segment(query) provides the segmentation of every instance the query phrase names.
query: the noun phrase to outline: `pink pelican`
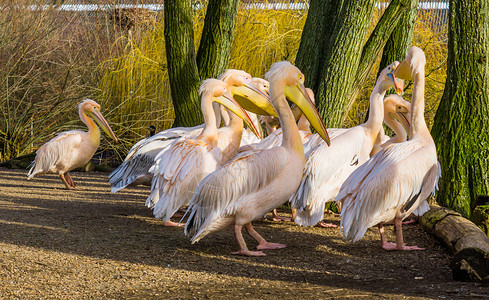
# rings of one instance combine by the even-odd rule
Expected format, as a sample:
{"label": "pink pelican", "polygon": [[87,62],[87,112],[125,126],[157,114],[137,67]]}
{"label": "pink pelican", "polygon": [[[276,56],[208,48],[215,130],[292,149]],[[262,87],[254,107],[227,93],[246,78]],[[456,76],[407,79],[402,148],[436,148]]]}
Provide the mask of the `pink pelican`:
{"label": "pink pelican", "polygon": [[208,234],[233,224],[235,236],[240,248],[235,254],[253,256],[261,256],[266,255],[261,251],[249,251],[242,235],[242,226],[246,228],[249,234],[259,243],[257,250],[283,248],[287,245],[268,242],[256,232],[250,222],[261,217],[268,212],[286,202],[299,185],[305,160],[301,138],[294,117],[286,100],[286,96],[300,107],[313,126],[324,139],[329,143],[329,139],[325,128],[314,105],[306,93],[304,85],[304,76],[299,69],[286,61],[274,63],[266,76],[270,83],[270,93],[273,106],[277,112],[283,131],[283,138],[280,146],[257,152],[235,159],[209,175],[201,182],[195,191],[187,212],[191,212],[185,227],[185,234],[190,237],[193,244]]}
{"label": "pink pelican", "polygon": [[[257,130],[246,112],[233,98],[227,91],[228,84],[220,80],[214,79],[208,79],[202,82],[199,92],[201,96],[202,110],[205,122],[205,127],[197,138],[179,140],[163,150],[156,156],[154,164],[149,171],[154,174],[150,193],[145,205],[153,209],[154,217],[163,219],[166,226],[177,226],[170,219],[176,211],[190,200],[196,187],[203,178],[233,157],[238,149],[243,128],[243,119],[258,136]],[[225,106],[229,111],[230,121],[229,125],[218,129],[216,125],[216,119],[212,103],[217,102]]]}
{"label": "pink pelican", "polygon": [[[362,238],[368,228],[375,225],[379,227],[382,248],[388,250],[425,250],[416,246],[406,246],[403,241],[402,230],[402,220],[411,214],[420,204],[424,203],[434,189],[438,176],[438,165],[435,145],[424,119],[424,97],[425,77],[424,68],[427,61],[422,50],[412,46],[406,58],[396,69],[395,75],[402,79],[413,80],[413,91],[411,103],[411,124],[409,138],[406,142],[392,144],[377,153],[366,163],[353,172],[343,184],[337,197],[336,201],[343,201],[343,208],[341,214],[341,225],[343,229],[343,238],[355,242]],[[396,243],[387,242],[384,235],[383,224],[393,222],[396,228]]]}
{"label": "pink pelican", "polygon": [[88,132],[77,130],[62,132],[43,145],[37,150],[35,159],[32,167],[28,173],[28,181],[38,174],[47,173],[57,173],[65,185],[66,189],[76,189],[76,185],[68,172],[76,168],[85,166],[92,157],[99,146],[101,134],[99,128],[95,122],[110,136],[117,142],[117,139],[112,130],[100,112],[100,105],[91,99],[86,99],[78,105],[79,115],[81,120],[88,128]]}

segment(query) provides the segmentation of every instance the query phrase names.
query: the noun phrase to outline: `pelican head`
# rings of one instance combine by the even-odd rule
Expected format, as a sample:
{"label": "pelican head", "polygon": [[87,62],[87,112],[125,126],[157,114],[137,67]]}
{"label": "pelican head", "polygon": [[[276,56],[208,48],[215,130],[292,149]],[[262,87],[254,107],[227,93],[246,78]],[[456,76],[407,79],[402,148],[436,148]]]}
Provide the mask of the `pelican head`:
{"label": "pelican head", "polygon": [[97,123],[107,135],[111,136],[115,141],[115,142],[119,142],[112,130],[103,116],[100,111],[100,105],[96,102],[90,99],[86,99],[80,103],[79,106],[79,111],[80,115],[83,113],[89,117]]}
{"label": "pelican head", "polygon": [[424,69],[426,62],[426,58],[424,52],[420,48],[413,46],[409,51],[405,59],[398,66],[395,71],[395,76],[407,80],[413,80],[414,74],[419,73],[419,71]]}
{"label": "pelican head", "polygon": [[403,81],[396,77],[394,74],[395,71],[399,65],[399,62],[395,61],[382,70],[377,80],[377,84],[381,84],[381,90],[386,90],[390,88],[394,88],[397,94],[401,94],[402,91],[404,87]]}
{"label": "pelican head", "polygon": [[321,119],[317,110],[312,100],[306,91],[304,84],[305,75],[288,61],[275,62],[265,76],[268,81],[280,81],[284,83],[284,96],[297,105],[317,132],[326,142],[329,146],[330,142],[329,137],[324,124]]}
{"label": "pelican head", "polygon": [[228,84],[228,90],[239,104],[248,111],[261,115],[269,115],[279,117],[271,104],[268,93],[262,91],[252,84],[253,80],[250,74],[240,70],[228,69],[217,78]]}
{"label": "pelican head", "polygon": [[252,85],[254,86],[262,92],[266,94],[270,93],[269,92],[269,88],[270,86],[268,81],[264,79],[258,77],[254,77],[253,79],[252,77]]}
{"label": "pelican head", "polygon": [[228,84],[220,80],[214,79],[207,79],[202,82],[199,91],[199,95],[205,94],[210,95],[214,101],[224,106],[243,120],[256,136],[261,139],[261,135],[249,116],[246,112],[236,101],[228,92]]}
{"label": "pelican head", "polygon": [[398,121],[403,127],[406,132],[409,132],[410,124],[410,117],[411,103],[405,100],[401,97],[395,94],[391,94],[384,98],[384,120],[392,119]]}

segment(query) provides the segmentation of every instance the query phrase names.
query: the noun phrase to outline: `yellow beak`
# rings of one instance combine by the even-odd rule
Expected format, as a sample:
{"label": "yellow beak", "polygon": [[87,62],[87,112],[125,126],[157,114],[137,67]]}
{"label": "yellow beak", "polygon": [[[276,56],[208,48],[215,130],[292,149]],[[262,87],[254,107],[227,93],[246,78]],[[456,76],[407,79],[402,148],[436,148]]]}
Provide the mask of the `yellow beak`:
{"label": "yellow beak", "polygon": [[230,94],[226,92],[223,96],[213,98],[213,101],[217,102],[221,104],[227,108],[232,112],[242,119],[248,127],[254,133],[256,137],[260,139],[262,138],[260,132],[252,121],[250,117],[247,113],[237,102]]}
{"label": "yellow beak", "polygon": [[406,132],[409,133],[410,131],[410,116],[409,112],[402,111],[397,111],[394,117],[394,119],[398,121],[403,127]]}
{"label": "yellow beak", "polygon": [[286,85],[285,88],[284,93],[286,97],[297,105],[309,121],[310,123],[317,132],[326,142],[329,147],[330,143],[330,139],[325,126],[313,102],[308,95],[303,84],[299,83],[299,84],[294,86],[290,86]]}
{"label": "yellow beak", "polygon": [[95,110],[86,112],[88,116],[92,118],[102,129],[106,134],[110,136],[114,139],[117,144],[118,140],[112,130],[103,116],[98,109]]}
{"label": "yellow beak", "polygon": [[270,101],[270,96],[249,84],[247,84],[242,86],[232,86],[228,88],[229,91],[242,108],[259,115],[264,115],[273,116],[278,118],[278,116]]}

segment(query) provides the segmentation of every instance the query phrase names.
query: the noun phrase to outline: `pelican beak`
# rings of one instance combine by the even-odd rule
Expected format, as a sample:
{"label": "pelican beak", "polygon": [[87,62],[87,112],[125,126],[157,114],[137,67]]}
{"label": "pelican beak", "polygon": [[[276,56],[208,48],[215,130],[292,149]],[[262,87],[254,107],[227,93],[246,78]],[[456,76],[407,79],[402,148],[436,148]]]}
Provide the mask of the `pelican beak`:
{"label": "pelican beak", "polygon": [[407,133],[411,132],[410,131],[410,116],[409,112],[405,111],[397,111],[396,114],[397,115],[393,118],[395,119],[401,124],[406,132]]}
{"label": "pelican beak", "polygon": [[392,73],[388,73],[387,75],[393,82],[395,88],[395,92],[399,95],[401,95],[402,91],[404,88],[404,86],[403,81],[398,78]]}
{"label": "pelican beak", "polygon": [[112,137],[115,141],[117,144],[118,140],[115,135],[105,119],[101,113],[98,109],[94,109],[94,110],[86,112],[88,116],[92,118],[102,129],[106,134]]}
{"label": "pelican beak", "polygon": [[252,121],[250,117],[247,113],[237,102],[230,94],[226,92],[223,96],[218,97],[214,97],[213,100],[221,104],[227,108],[239,117],[244,120],[245,123],[255,135],[257,138],[262,139],[261,134],[255,125]]}
{"label": "pelican beak", "polygon": [[398,78],[401,78],[407,80],[412,80],[411,68],[409,60],[411,60],[410,59],[409,55],[407,58],[400,63],[397,67],[394,72],[394,76]]}
{"label": "pelican beak", "polygon": [[285,88],[284,93],[286,97],[297,105],[309,121],[313,127],[317,132],[326,142],[329,147],[330,143],[330,139],[325,126],[319,115],[319,114],[313,102],[308,95],[306,91],[303,82],[293,86],[286,85]]}
{"label": "pelican beak", "polygon": [[259,115],[264,115],[273,116],[278,118],[278,116],[270,101],[269,95],[261,91],[252,85],[250,84],[246,84],[242,86],[233,86],[229,87],[229,92],[233,95],[234,99],[238,102],[240,106],[249,111]]}

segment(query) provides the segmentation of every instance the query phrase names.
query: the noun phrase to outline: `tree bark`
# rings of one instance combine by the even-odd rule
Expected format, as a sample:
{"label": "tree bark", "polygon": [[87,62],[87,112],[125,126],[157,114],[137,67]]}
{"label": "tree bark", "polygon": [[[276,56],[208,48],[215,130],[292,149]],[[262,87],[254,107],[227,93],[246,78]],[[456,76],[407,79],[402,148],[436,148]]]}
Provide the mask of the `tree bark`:
{"label": "tree bark", "polygon": [[343,22],[337,24],[332,33],[328,43],[323,50],[324,62],[321,67],[319,84],[316,98],[318,110],[327,127],[340,127],[343,117],[346,113],[346,106],[349,101],[348,96],[356,74],[367,32],[375,6],[376,1],[372,0],[347,0],[338,15]]}
{"label": "tree bark", "polygon": [[436,114],[432,133],[437,146],[438,156],[442,169],[442,176],[439,183],[440,189],[436,198],[437,202],[461,213],[466,217],[470,217],[471,205],[478,195],[489,194],[489,121],[488,117],[489,111],[489,0],[472,1],[468,0],[450,0],[449,17],[447,78],[444,92]]}
{"label": "tree bark", "polygon": [[401,15],[399,20],[383,49],[381,61],[379,67],[378,76],[386,66],[395,61],[401,62],[404,59],[412,45],[413,36],[415,23],[417,14],[418,0],[409,0],[406,4],[407,8]]}
{"label": "tree bark", "polygon": [[[401,61],[406,55],[412,41],[413,30],[413,26],[409,27],[408,18],[412,18],[411,25],[413,25],[417,6],[417,0],[392,0],[377,24],[374,30],[367,41],[363,49],[356,74],[353,86],[348,97],[350,100],[346,106],[346,111],[349,111],[363,85],[364,85],[373,66],[387,44],[388,41],[395,38],[394,45],[387,51],[398,50],[390,54],[386,54],[386,56],[397,55],[397,60]],[[384,69],[388,65],[392,63],[396,58],[387,62],[380,70]],[[393,36],[395,28],[397,28],[397,34],[403,37]],[[403,18],[405,22],[400,22]],[[415,1],[416,5],[412,6]],[[410,34],[410,38],[406,36]]]}
{"label": "tree bark", "polygon": [[224,72],[228,65],[230,58],[231,49],[234,33],[235,22],[238,9],[239,0],[210,0],[207,8],[202,36],[197,55],[197,64],[201,80],[208,78],[217,78],[220,74]]}
{"label": "tree bark", "polygon": [[295,65],[302,71],[305,76],[305,85],[310,88],[317,94],[319,84],[319,75],[323,61],[323,47],[329,43],[329,39],[333,30],[335,22],[337,24],[336,18],[342,6],[344,1],[322,0],[311,0],[308,11],[308,15],[304,26],[298,51],[296,58]]}
{"label": "tree bark", "polygon": [[174,127],[181,126],[194,126],[202,123],[203,119],[200,107],[200,100],[198,95],[198,91],[200,80],[195,55],[192,6],[192,0],[166,0],[164,12],[164,31],[167,61],[172,100],[174,106],[175,116]]}

